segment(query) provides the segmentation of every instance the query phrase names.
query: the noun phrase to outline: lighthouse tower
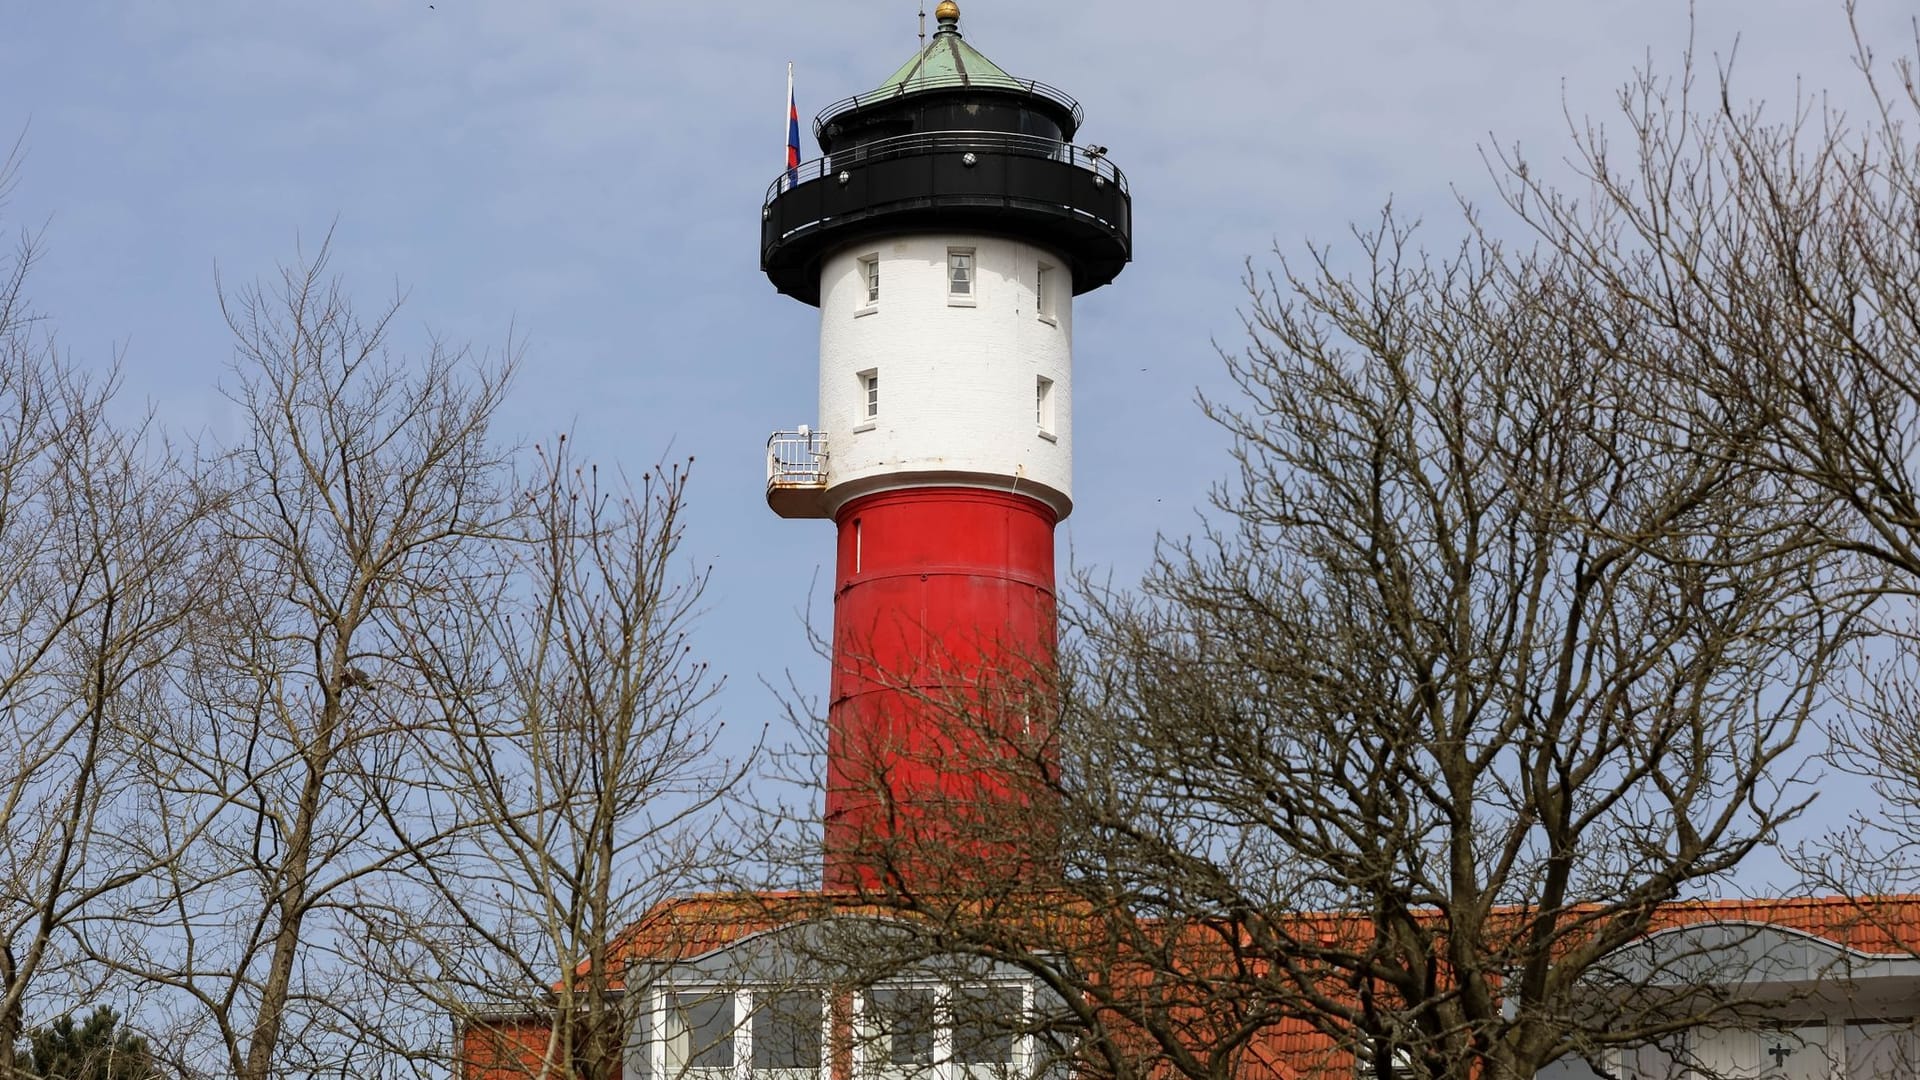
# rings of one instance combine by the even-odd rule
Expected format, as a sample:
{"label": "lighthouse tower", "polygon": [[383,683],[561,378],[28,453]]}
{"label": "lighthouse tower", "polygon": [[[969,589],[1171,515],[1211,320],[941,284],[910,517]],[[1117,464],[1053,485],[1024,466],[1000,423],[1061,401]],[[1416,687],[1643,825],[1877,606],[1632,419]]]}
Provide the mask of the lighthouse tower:
{"label": "lighthouse tower", "polygon": [[926,45],[878,88],[826,108],[813,126],[824,157],[777,177],[762,209],[762,268],[780,292],[820,309],[818,424],[774,434],[769,444],[767,501],[782,518],[830,518],[837,528],[826,794],[826,883],[831,889],[940,888],[956,864],[984,874],[1022,871],[1003,846],[1019,837],[970,835],[963,819],[987,802],[1020,798],[990,775],[998,726],[1014,747],[1034,723],[1015,685],[1044,685],[1055,647],[1055,526],[1072,510],[1072,338],[1074,297],[1111,282],[1131,258],[1130,198],[1124,178],[1101,149],[1073,145],[1083,110],[1059,89],[1006,74],[962,37],[959,6],[949,0],[936,9],[938,28]]}

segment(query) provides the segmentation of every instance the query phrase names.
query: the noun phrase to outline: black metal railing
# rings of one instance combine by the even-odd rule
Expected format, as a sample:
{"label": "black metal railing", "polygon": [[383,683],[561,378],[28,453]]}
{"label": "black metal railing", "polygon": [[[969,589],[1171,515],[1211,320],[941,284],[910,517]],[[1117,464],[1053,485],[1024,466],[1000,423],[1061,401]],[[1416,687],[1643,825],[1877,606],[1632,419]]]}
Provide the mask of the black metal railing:
{"label": "black metal railing", "polygon": [[1131,257],[1131,199],[1125,175],[1100,151],[1035,136],[986,131],[940,131],[882,139],[855,146],[781,173],[768,188],[762,214],[761,265],[780,292],[818,304],[818,263],[833,245],[879,229],[926,228],[1007,230],[1053,248],[1072,261],[1076,294],[1111,282]]}
{"label": "black metal railing", "polygon": [[923,91],[950,89],[978,89],[1024,94],[1053,104],[1067,110],[1071,115],[1076,129],[1084,123],[1084,111],[1081,105],[1064,91],[1039,81],[1009,78],[1005,83],[998,80],[978,81],[955,75],[936,78],[913,78],[900,85],[847,98],[829,105],[818,113],[813,123],[813,132],[816,138],[820,138],[828,124],[847,112]]}
{"label": "black metal railing", "polygon": [[769,187],[762,206],[769,206],[787,190],[812,181],[834,178],[858,168],[904,158],[943,153],[959,155],[983,153],[1042,159],[1082,169],[1101,181],[1115,185],[1120,194],[1130,194],[1124,174],[1103,152],[1069,143],[1032,136],[993,132],[927,132],[873,141],[831,155],[805,162],[780,174]]}

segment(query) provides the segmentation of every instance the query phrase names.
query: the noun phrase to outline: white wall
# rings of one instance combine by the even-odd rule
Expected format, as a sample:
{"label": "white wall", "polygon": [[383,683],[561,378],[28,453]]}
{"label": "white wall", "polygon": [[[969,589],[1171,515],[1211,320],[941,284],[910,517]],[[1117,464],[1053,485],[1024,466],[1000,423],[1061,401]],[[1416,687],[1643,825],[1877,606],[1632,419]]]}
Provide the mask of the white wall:
{"label": "white wall", "polygon": [[[948,483],[1024,492],[1048,502],[1063,518],[1071,507],[1071,363],[1072,285],[1066,260],[1031,244],[985,235],[941,234],[889,238],[844,250],[826,260],[822,268],[819,427],[829,436],[828,509],[868,492],[931,483]],[[972,305],[954,304],[947,293],[947,254],[955,246],[975,250],[975,282]],[[1042,261],[1053,266],[1054,321],[1045,321],[1035,309],[1035,275]],[[1053,421],[1049,439],[1035,425],[1036,378],[1052,379]],[[880,258],[881,296],[870,308],[859,260],[870,255]],[[880,413],[869,422],[860,373],[872,369],[880,374]]]}

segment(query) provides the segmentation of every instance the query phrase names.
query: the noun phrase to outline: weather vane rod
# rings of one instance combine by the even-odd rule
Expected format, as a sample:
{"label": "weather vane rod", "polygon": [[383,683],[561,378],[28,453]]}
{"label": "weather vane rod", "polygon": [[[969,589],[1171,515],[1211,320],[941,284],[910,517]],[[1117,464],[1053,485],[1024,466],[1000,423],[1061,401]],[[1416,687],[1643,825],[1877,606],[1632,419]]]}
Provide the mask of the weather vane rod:
{"label": "weather vane rod", "polygon": [[926,40],[925,22],[927,13],[925,12],[924,0],[921,1],[919,13],[919,40],[922,47],[924,47]]}

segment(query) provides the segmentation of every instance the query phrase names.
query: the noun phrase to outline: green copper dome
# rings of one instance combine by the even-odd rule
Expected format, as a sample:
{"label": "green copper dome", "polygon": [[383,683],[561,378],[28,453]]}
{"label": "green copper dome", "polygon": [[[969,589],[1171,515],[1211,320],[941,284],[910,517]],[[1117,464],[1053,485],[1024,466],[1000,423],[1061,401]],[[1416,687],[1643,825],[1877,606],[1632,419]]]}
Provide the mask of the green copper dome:
{"label": "green copper dome", "polygon": [[[907,130],[960,129],[981,126],[979,113],[969,112],[967,120],[926,114],[909,120],[904,130],[898,125],[908,100],[952,100],[975,95],[974,104],[987,97],[1003,101],[1018,99],[1031,115],[1048,117],[1046,124],[1019,123],[1003,129],[1070,141],[1084,117],[1077,102],[1060,90],[1036,81],[1014,77],[965,41],[958,27],[958,7],[944,2],[939,7],[939,29],[924,46],[874,90],[829,105],[816,119],[813,132],[821,138],[822,150],[831,153],[839,135],[880,125],[895,135]],[[860,141],[874,137],[874,133],[857,135]],[[1000,129],[1001,121],[984,125]]]}
{"label": "green copper dome", "polygon": [[926,89],[961,87],[980,87],[1027,92],[1031,84],[1013,77],[966,42],[957,29],[957,15],[951,23],[945,20],[926,46],[870,94],[862,97],[871,98],[910,93]]}
{"label": "green copper dome", "polygon": [[978,233],[1023,239],[1070,262],[1076,295],[1112,282],[1131,258],[1131,197],[1124,177],[1101,149],[1071,144],[1084,118],[1079,105],[1064,92],[1036,81],[1015,78],[962,40],[955,0],[938,4],[939,31],[875,90],[827,106],[813,124],[823,157],[788,169],[776,177],[762,206],[761,266],[778,291],[818,306],[825,259],[888,235]]}

